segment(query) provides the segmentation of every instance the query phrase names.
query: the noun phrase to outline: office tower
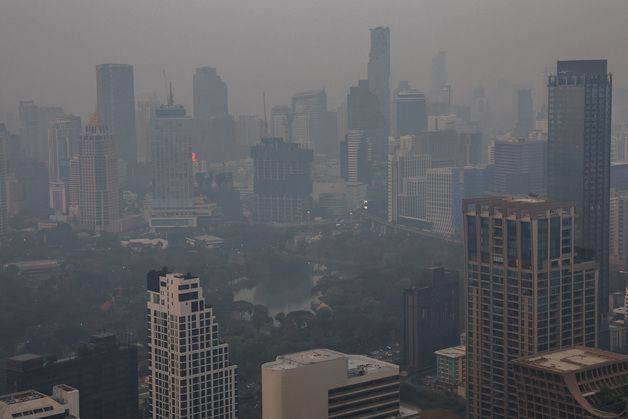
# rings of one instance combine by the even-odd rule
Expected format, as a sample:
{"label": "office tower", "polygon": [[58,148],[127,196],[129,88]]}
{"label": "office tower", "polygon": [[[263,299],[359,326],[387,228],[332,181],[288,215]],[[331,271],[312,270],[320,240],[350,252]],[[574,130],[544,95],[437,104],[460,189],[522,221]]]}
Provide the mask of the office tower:
{"label": "office tower", "polygon": [[118,157],[122,159],[129,164],[134,164],[137,160],[137,151],[136,140],[134,83],[133,66],[125,64],[102,64],[97,66],[97,112],[102,120],[103,125],[109,130],[115,142],[115,147]]}
{"label": "office tower", "polygon": [[457,346],[441,349],[435,351],[436,359],[436,379],[439,386],[464,398],[466,393],[466,345]]}
{"label": "office tower", "polygon": [[535,115],[533,107],[532,93],[531,89],[520,89],[517,93],[517,124],[515,128],[515,135],[520,138],[527,138],[530,132],[535,129]]}
{"label": "office tower", "polygon": [[68,212],[71,217],[77,218],[79,214],[79,205],[80,183],[80,161],[78,155],[70,160],[70,172],[69,178],[67,184],[67,190]]}
{"label": "office tower", "polygon": [[575,232],[576,245],[593,253],[600,269],[598,299],[598,326],[601,347],[606,347],[605,331],[607,322],[609,283],[609,252],[610,150],[612,75],[607,74],[607,60],[591,60],[587,61],[558,61],[557,74],[550,76],[548,81],[549,101],[549,120],[547,170],[547,191],[549,199],[564,202],[574,202],[577,214]]}
{"label": "office tower", "polygon": [[609,233],[610,247],[609,251],[610,255],[610,262],[617,269],[623,271],[628,271],[628,191],[624,190],[611,190],[611,194],[609,210]]}
{"label": "office tower", "polygon": [[347,132],[344,140],[340,145],[340,159],[341,175],[347,182],[358,183],[368,183],[370,176],[370,142],[364,131],[358,130],[351,130]]}
{"label": "office tower", "polygon": [[342,141],[345,137],[348,130],[348,121],[347,108],[345,103],[343,103],[337,107],[336,112],[336,138],[338,142]]}
{"label": "office tower", "polygon": [[28,354],[14,356],[6,360],[6,384],[10,391],[34,390],[44,392],[56,383],[65,383],[80,390],[80,404],[81,416],[85,418],[100,419],[118,418],[123,419],[137,419],[138,412],[137,346],[119,342],[113,334],[98,334],[90,337],[89,343],[78,348],[75,356],[54,360],[40,355]]}
{"label": "office tower", "polygon": [[48,163],[48,131],[52,122],[58,118],[62,117],[64,114],[62,107],[44,107],[38,106],[32,101],[20,101],[18,113],[21,144],[23,148],[27,158],[33,159],[46,164]]}
{"label": "office tower", "polygon": [[9,194],[7,190],[8,184],[7,178],[8,174],[7,166],[8,132],[4,124],[0,124],[0,243],[8,231],[9,201]]}
{"label": "office tower", "polygon": [[415,222],[426,219],[426,177],[427,169],[431,168],[431,156],[417,153],[413,148],[415,143],[414,137],[402,137],[392,144],[388,157],[387,190],[387,214],[389,222]]}
{"label": "office tower", "polygon": [[80,139],[81,126],[80,117],[67,116],[56,120],[52,124],[49,130],[49,135],[48,150],[49,154],[48,163],[48,172],[50,203],[50,208],[60,215],[68,213],[67,184],[70,174],[70,161],[77,151]]}
{"label": "office tower", "polygon": [[285,142],[290,142],[292,137],[291,135],[292,121],[293,116],[291,108],[288,106],[274,106],[271,111],[270,122],[270,135],[277,138],[283,138]]}
{"label": "office tower", "polygon": [[81,137],[79,149],[79,189],[78,193],[79,223],[81,228],[91,232],[119,232],[120,225],[119,220],[120,216],[118,178],[118,164],[115,146],[113,138],[101,120],[98,113],[94,113],[90,118],[85,127],[84,133]]}
{"label": "office tower", "polygon": [[390,72],[390,31],[388,27],[378,27],[370,29],[370,47],[368,67],[368,73],[369,89],[377,98],[379,112],[383,117],[386,129],[385,135],[389,134],[388,130],[390,118],[390,90],[389,86]]}
{"label": "office tower", "polygon": [[433,367],[435,358],[434,351],[455,345],[460,342],[459,289],[459,273],[448,270],[441,266],[434,266],[424,269],[423,275],[417,283],[410,288],[403,291],[403,342],[402,353],[404,361],[410,368],[417,370]]}
{"label": "office tower", "polygon": [[625,384],[628,379],[628,356],[586,347],[573,347],[518,359],[513,362],[518,399],[519,418],[618,418],[626,416],[626,401],[628,390]]}
{"label": "office tower", "polygon": [[416,136],[416,151],[422,154],[430,155],[432,159],[432,167],[460,167],[477,165],[482,163],[483,149],[483,143],[482,134],[477,131],[457,131],[453,129],[446,129],[437,131],[423,132]]}
{"label": "office tower", "polygon": [[153,193],[149,224],[151,229],[162,228],[195,227],[197,223],[193,202],[194,194],[194,181],[192,165],[192,139],[194,126],[192,118],[187,116],[185,108],[180,105],[174,105],[171,89],[167,105],[158,108],[151,122],[149,138],[151,146],[152,186]]}
{"label": "office tower", "polygon": [[464,221],[465,273],[467,318],[467,414],[469,418],[501,418],[520,417],[517,412],[517,390],[515,385],[511,361],[520,357],[576,345],[596,346],[596,300],[598,273],[595,261],[578,259],[575,250],[575,210],[573,206],[565,206],[535,198],[480,198],[465,200],[463,206]]}
{"label": "office tower", "polygon": [[444,51],[438,51],[432,60],[431,85],[430,95],[430,99],[437,102],[441,91],[447,84],[447,63],[446,56]]}
{"label": "office tower", "polygon": [[262,223],[277,222],[301,222],[305,220],[311,202],[312,184],[312,168],[313,154],[312,150],[305,149],[296,143],[285,142],[280,138],[262,138],[260,143],[251,149],[251,153],[254,163],[254,192],[256,196],[254,218],[258,222]]}
{"label": "office tower", "polygon": [[7,419],[18,418],[29,419],[51,418],[58,419],[79,419],[81,413],[85,417],[79,406],[79,390],[64,384],[57,384],[52,388],[53,392],[51,396],[32,390],[28,390],[0,396],[0,419]]}
{"label": "office tower", "polygon": [[330,142],[326,137],[327,97],[324,89],[298,93],[292,96],[292,120],[291,141],[301,144],[313,149],[316,154],[324,154],[330,152],[330,146],[335,142]]}
{"label": "office tower", "polygon": [[251,147],[255,145],[264,135],[264,121],[256,115],[239,115],[237,118],[235,128],[235,137],[238,148],[238,155],[243,157],[249,153]]}
{"label": "office tower", "polygon": [[431,224],[432,231],[447,236],[457,236],[461,231],[461,226],[460,211],[463,195],[462,170],[454,167],[444,167],[428,169],[426,173],[426,218]]}
{"label": "office tower", "polygon": [[427,130],[427,119],[425,95],[417,90],[404,90],[397,93],[394,98],[395,108],[395,130],[396,136],[411,135]]}
{"label": "office tower", "polygon": [[261,368],[262,380],[262,419],[312,419],[327,418],[334,419],[352,417],[392,417],[415,418],[420,416],[400,407],[399,386],[399,366],[360,355],[350,355],[327,349],[313,349],[313,350],[278,356],[275,361],[263,364]]}
{"label": "office tower", "polygon": [[472,96],[472,100],[470,112],[470,117],[472,122],[477,123],[479,128],[481,132],[486,132],[488,127],[489,111],[489,105],[484,86],[478,86],[473,89]]}
{"label": "office tower", "polygon": [[150,162],[151,152],[151,147],[149,141],[150,125],[151,121],[155,115],[156,110],[160,107],[160,103],[155,93],[153,93],[144,95],[141,99],[137,101],[136,112],[136,129],[137,151],[137,158],[139,163],[146,163]]}
{"label": "office tower", "polygon": [[379,162],[385,162],[387,157],[388,130],[386,120],[379,107],[377,97],[369,90],[369,80],[359,80],[358,85],[350,87],[350,91],[347,98],[347,130],[360,130],[365,132],[366,137],[370,139],[373,159]]}
{"label": "office tower", "polygon": [[212,308],[206,305],[199,278],[189,274],[170,273],[163,271],[150,271],[147,276],[148,300],[147,304],[149,367],[149,389],[151,417],[155,419],[212,418],[236,419],[237,415],[236,386],[236,366],[229,361],[229,345],[220,341],[218,326]]}
{"label": "office tower", "polygon": [[497,193],[507,195],[525,195],[530,194],[545,195],[547,161],[546,163],[547,149],[547,141],[543,140],[523,139],[508,139],[504,140],[496,140],[494,144],[494,171],[493,190]]}
{"label": "office tower", "polygon": [[227,85],[217,73],[215,68],[205,66],[196,69],[193,80],[194,118],[208,119],[215,116],[219,116],[228,114],[228,100]]}

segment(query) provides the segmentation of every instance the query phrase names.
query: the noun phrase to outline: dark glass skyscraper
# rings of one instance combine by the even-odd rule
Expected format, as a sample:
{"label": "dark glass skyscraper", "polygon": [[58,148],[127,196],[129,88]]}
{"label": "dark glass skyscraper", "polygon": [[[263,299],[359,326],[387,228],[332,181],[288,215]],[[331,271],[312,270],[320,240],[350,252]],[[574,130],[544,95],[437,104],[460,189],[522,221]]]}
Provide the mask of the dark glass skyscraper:
{"label": "dark glass skyscraper", "polygon": [[193,79],[194,118],[200,118],[207,119],[228,114],[228,100],[227,85],[216,72],[216,68],[204,66],[196,69]]}
{"label": "dark glass skyscraper", "polygon": [[553,200],[574,203],[577,215],[575,233],[576,245],[580,250],[593,255],[599,265],[600,275],[598,298],[598,329],[600,333],[599,343],[604,347],[606,342],[609,284],[609,221],[612,76],[607,73],[607,60],[584,60],[580,61],[558,61],[557,74],[548,78],[548,102],[549,106],[548,125],[548,197]]}
{"label": "dark glass skyscraper", "polygon": [[394,99],[395,107],[395,136],[412,135],[427,130],[427,119],[425,95],[421,91],[409,89],[400,91],[396,94]]}
{"label": "dark glass skyscraper", "polygon": [[390,120],[390,90],[389,86],[390,72],[390,30],[386,27],[378,27],[370,29],[370,48],[368,68],[368,73],[369,87],[372,93],[376,96],[379,103],[379,109],[386,122],[387,126]]}
{"label": "dark glass skyscraper", "polygon": [[137,159],[136,141],[134,83],[133,66],[126,64],[102,64],[97,66],[97,112],[100,116],[104,125],[112,135],[114,139],[118,156],[130,164],[135,163]]}
{"label": "dark glass skyscraper", "polygon": [[384,163],[387,159],[388,132],[385,119],[379,108],[377,97],[372,92],[369,87],[370,85],[368,80],[359,80],[358,85],[350,87],[350,91],[347,99],[347,130],[361,130],[370,141],[372,153],[372,158],[376,161]]}
{"label": "dark glass skyscraper", "polygon": [[517,124],[515,128],[515,134],[521,138],[527,138],[530,131],[532,131],[535,127],[535,116],[533,108],[532,94],[531,89],[520,89],[517,93],[517,113],[518,115]]}

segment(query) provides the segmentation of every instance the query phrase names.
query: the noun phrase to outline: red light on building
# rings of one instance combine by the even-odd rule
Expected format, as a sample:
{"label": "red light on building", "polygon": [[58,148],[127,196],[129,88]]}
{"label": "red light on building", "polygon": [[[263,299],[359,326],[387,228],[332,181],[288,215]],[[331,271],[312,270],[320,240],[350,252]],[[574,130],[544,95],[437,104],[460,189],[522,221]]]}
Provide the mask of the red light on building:
{"label": "red light on building", "polygon": [[192,162],[196,162],[197,158],[196,152],[192,152]]}

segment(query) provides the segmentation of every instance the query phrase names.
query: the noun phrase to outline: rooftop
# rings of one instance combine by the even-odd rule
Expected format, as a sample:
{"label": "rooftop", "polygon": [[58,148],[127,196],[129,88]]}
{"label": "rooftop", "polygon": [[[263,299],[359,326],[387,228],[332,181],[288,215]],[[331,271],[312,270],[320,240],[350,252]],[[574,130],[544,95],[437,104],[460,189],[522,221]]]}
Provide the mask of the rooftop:
{"label": "rooftop", "polygon": [[624,355],[586,347],[575,347],[573,348],[565,349],[533,356],[521,358],[515,361],[517,364],[530,366],[554,372],[563,373],[575,372],[608,363],[628,360],[628,355]]}
{"label": "rooftop", "polygon": [[436,355],[454,358],[464,357],[466,354],[466,347],[463,345],[459,345],[461,346],[457,346],[448,348],[441,349],[436,351],[435,352]]}

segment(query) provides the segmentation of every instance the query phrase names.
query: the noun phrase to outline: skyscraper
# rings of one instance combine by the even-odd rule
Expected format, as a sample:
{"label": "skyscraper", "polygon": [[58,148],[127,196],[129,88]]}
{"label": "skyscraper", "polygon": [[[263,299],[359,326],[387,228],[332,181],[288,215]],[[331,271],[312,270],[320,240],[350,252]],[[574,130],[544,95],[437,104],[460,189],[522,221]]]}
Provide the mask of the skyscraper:
{"label": "skyscraper", "polygon": [[44,107],[36,105],[34,101],[21,101],[19,104],[19,125],[21,145],[27,157],[46,164],[48,163],[48,134],[51,123],[58,118],[62,117],[64,113],[62,107]]}
{"label": "skyscraper", "polygon": [[385,135],[389,134],[388,130],[390,118],[390,89],[389,85],[390,73],[390,30],[386,27],[377,27],[370,29],[370,47],[368,67],[368,78],[370,91],[376,96],[378,103],[378,109],[384,120],[386,128]]}
{"label": "skyscraper", "polygon": [[351,86],[347,99],[347,130],[363,130],[366,136],[371,142],[371,156],[373,160],[384,163],[387,157],[388,133],[386,120],[380,109],[377,97],[369,90],[369,80],[359,80],[358,86]]}
{"label": "skyscraper", "polygon": [[239,115],[236,121],[235,132],[235,136],[238,147],[238,154],[241,156],[248,156],[251,147],[255,145],[264,135],[264,120],[260,119],[257,115]]}
{"label": "skyscraper", "polygon": [[596,307],[598,272],[594,261],[578,259],[575,250],[575,211],[573,206],[549,202],[536,198],[480,198],[465,200],[463,206],[465,259],[466,311],[468,401],[467,416],[472,419],[481,418],[519,418],[517,410],[517,393],[511,361],[520,357],[574,345],[596,346]]}
{"label": "skyscraper", "polygon": [[441,266],[432,266],[424,270],[423,276],[416,286],[403,290],[403,341],[402,352],[405,364],[415,369],[430,368],[434,363],[436,350],[456,345],[460,342],[459,292],[459,273],[447,270]]}
{"label": "skyscraper", "polygon": [[280,138],[262,138],[260,143],[251,149],[251,153],[254,163],[254,180],[255,206],[254,219],[258,222],[264,223],[277,222],[303,222],[306,218],[308,209],[311,201],[312,186],[312,168],[313,154],[312,150],[304,149],[298,143],[285,142]]}
{"label": "skyscraper", "polygon": [[70,161],[78,151],[81,129],[81,122],[79,117],[69,116],[65,116],[54,121],[49,130],[49,136],[48,149],[49,153],[48,166],[48,172],[50,203],[50,207],[55,213],[66,214],[68,211],[68,182],[70,175]]}
{"label": "skyscraper", "polygon": [[4,124],[0,124],[0,240],[1,242],[7,232],[8,214],[8,204],[7,181],[7,161],[8,137],[9,135]]}
{"label": "skyscraper", "polygon": [[136,114],[136,124],[137,158],[139,163],[146,163],[150,162],[151,154],[151,147],[149,141],[150,124],[155,115],[155,111],[159,108],[160,104],[155,93],[145,95],[139,100],[137,101]]}
{"label": "skyscraper", "polygon": [[236,366],[229,361],[229,345],[220,341],[218,326],[212,308],[206,305],[199,278],[189,274],[170,273],[165,271],[150,271],[147,275],[148,302],[147,307],[149,365],[149,410],[153,419],[216,418],[235,419],[237,415],[236,382]]}
{"label": "skyscraper", "polygon": [[292,137],[291,135],[292,121],[293,116],[291,108],[288,106],[274,106],[271,111],[270,120],[270,135],[277,138],[282,138],[285,142],[290,142]]}
{"label": "skyscraper", "polygon": [[150,228],[181,227],[196,227],[196,219],[193,202],[194,192],[194,183],[192,163],[192,151],[193,119],[187,116],[184,106],[174,104],[171,90],[167,105],[159,107],[156,111],[150,127],[151,160],[153,173],[153,198],[151,207]]}
{"label": "skyscraper", "polygon": [[427,169],[426,174],[426,217],[431,223],[431,229],[435,232],[447,236],[454,236],[460,234],[461,228],[460,210],[464,192],[463,188],[462,169],[454,167],[443,167]]}
{"label": "skyscraper", "polygon": [[118,157],[122,159],[129,164],[134,164],[137,160],[136,132],[135,119],[135,106],[134,85],[133,66],[126,64],[102,64],[97,66],[97,112],[114,139]]}
{"label": "skyscraper", "polygon": [[292,98],[292,129],[291,133],[293,142],[303,144],[312,149],[317,153],[324,153],[329,152],[329,142],[326,137],[327,97],[324,89],[296,93]]}
{"label": "skyscraper", "polygon": [[558,61],[557,74],[549,77],[548,84],[549,117],[547,179],[549,199],[574,203],[577,213],[575,232],[576,246],[593,253],[600,269],[598,301],[598,330],[601,335],[600,346],[607,347],[607,327],[609,283],[609,222],[612,76],[607,72],[607,60],[585,60],[581,61]]}
{"label": "skyscraper", "polygon": [[216,72],[216,68],[205,66],[196,69],[193,80],[194,118],[208,119],[212,117],[225,115],[228,114],[228,98],[227,85]]}
{"label": "skyscraper", "polygon": [[432,65],[431,82],[430,99],[437,102],[441,91],[447,84],[447,64],[446,55],[444,51],[438,51],[434,57],[433,56]]}
{"label": "skyscraper", "polygon": [[395,109],[395,135],[399,136],[416,134],[427,129],[427,119],[425,95],[419,91],[410,89],[400,91],[396,94],[394,99]]}
{"label": "skyscraper", "polygon": [[370,174],[370,145],[369,140],[366,136],[365,132],[360,130],[350,130],[346,135],[344,140],[340,145],[340,160],[341,176],[348,182],[353,182],[368,183]]}
{"label": "skyscraper", "polygon": [[493,191],[500,194],[511,195],[525,195],[530,194],[545,195],[547,165],[546,161],[547,151],[547,140],[510,139],[494,141],[494,168]]}
{"label": "skyscraper", "polygon": [[98,113],[94,113],[90,118],[85,127],[84,133],[81,137],[79,148],[79,190],[78,194],[79,216],[79,223],[81,228],[93,232],[117,232],[120,228],[120,216],[118,178],[118,164],[114,140],[100,119]]}
{"label": "skyscraper", "polygon": [[520,138],[527,138],[530,131],[534,130],[535,126],[535,115],[533,107],[532,93],[531,89],[520,89],[517,93],[517,124],[515,128],[515,135]]}

